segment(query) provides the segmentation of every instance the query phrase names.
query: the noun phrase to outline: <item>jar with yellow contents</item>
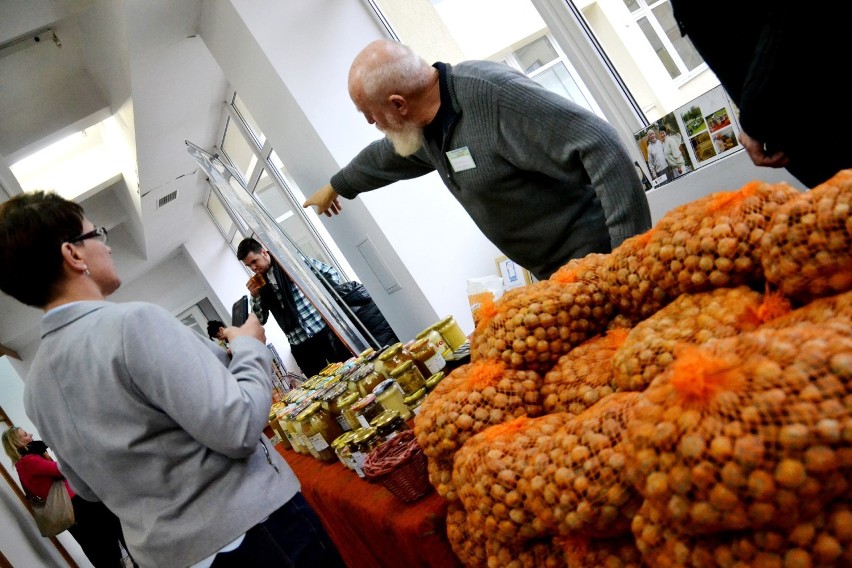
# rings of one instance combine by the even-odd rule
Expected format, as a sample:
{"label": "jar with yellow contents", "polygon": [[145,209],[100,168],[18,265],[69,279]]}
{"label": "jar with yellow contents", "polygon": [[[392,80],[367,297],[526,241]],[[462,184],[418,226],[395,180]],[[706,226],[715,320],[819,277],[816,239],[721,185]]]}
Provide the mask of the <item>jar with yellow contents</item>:
{"label": "jar with yellow contents", "polygon": [[354,381],[357,387],[359,394],[363,397],[371,393],[378,384],[385,380],[384,376],[376,370],[373,364],[366,364],[357,370],[350,380]]}
{"label": "jar with yellow contents", "polygon": [[376,399],[375,395],[371,393],[365,397],[361,398],[350,407],[350,410],[361,427],[369,427],[369,422],[384,410]]}
{"label": "jar with yellow contents", "polygon": [[322,406],[341,426],[345,432],[351,429],[346,421],[342,417],[341,410],[339,406],[339,401],[341,396],[348,392],[346,382],[342,381],[337,383],[326,391],[322,398]]}
{"label": "jar with yellow contents", "polygon": [[453,352],[459,350],[468,340],[464,333],[459,326],[453,316],[448,316],[435,324],[435,328],[444,338]]}
{"label": "jar with yellow contents", "polygon": [[442,371],[434,374],[425,380],[425,386],[428,393],[432,391],[445,377],[445,373]]}
{"label": "jar with yellow contents", "polygon": [[359,400],[360,396],[358,392],[350,392],[348,390],[338,398],[337,405],[340,411],[340,418],[339,423],[344,430],[356,430],[362,427],[358,421],[352,409],[353,404]]}
{"label": "jar with yellow contents", "polygon": [[392,379],[388,379],[375,388],[373,393],[378,401],[385,410],[394,410],[400,413],[404,420],[410,419],[412,414],[404,402],[404,393],[399,385]]}
{"label": "jar with yellow contents", "polygon": [[417,367],[415,367],[412,361],[406,361],[391,371],[391,378],[397,382],[405,395],[410,395],[425,386],[425,379]]}
{"label": "jar with yellow contents", "polygon": [[349,442],[354,434],[352,430],[345,432],[332,442],[331,446],[338,458],[345,467],[354,470],[354,464],[351,449]]}
{"label": "jar with yellow contents", "polygon": [[378,359],[378,363],[382,363],[378,370],[387,378],[392,378],[391,373],[400,365],[405,362],[414,360],[410,352],[406,350],[401,342],[392,345],[382,352]]}
{"label": "jar with yellow contents", "polygon": [[342,428],[322,407],[321,402],[316,401],[303,411],[297,419],[297,423],[301,429],[303,435],[310,444],[309,449],[315,450],[311,453],[320,460],[326,462],[333,461],[338,458],[331,447],[331,442],[343,433]]}
{"label": "jar with yellow contents", "polygon": [[436,350],[445,360],[450,358],[453,352],[443,337],[435,328],[435,324],[432,325],[416,335],[417,340],[425,338],[434,345]]}

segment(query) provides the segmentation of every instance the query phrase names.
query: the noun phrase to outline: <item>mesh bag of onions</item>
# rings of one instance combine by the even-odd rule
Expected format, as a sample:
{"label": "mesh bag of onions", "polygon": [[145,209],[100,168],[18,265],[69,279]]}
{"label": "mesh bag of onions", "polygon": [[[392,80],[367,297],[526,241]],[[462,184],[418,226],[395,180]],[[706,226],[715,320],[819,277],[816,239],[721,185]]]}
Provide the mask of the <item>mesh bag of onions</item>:
{"label": "mesh bag of onions", "polygon": [[467,511],[480,511],[484,517],[487,534],[503,542],[518,543],[547,536],[577,534],[592,536],[615,536],[629,531],[630,521],[641,500],[625,478],[625,460],[620,444],[631,407],[639,393],[618,393],[608,397],[576,417],[566,413],[555,413],[536,418],[522,418],[490,428],[470,439],[456,455],[453,476],[460,500]]}
{"label": "mesh bag of onions", "polygon": [[847,336],[815,325],[802,324],[781,330],[760,330],[677,350],[675,361],[642,393],[633,410],[633,418],[628,427],[624,449],[628,457],[628,476],[665,526],[676,526],[687,535],[753,528],[785,527],[816,515],[828,502],[849,494],[849,476],[852,460],[852,341]]}
{"label": "mesh bag of onions", "polygon": [[551,280],[546,280],[527,286],[510,290],[494,303],[490,313],[485,306],[479,310],[482,318],[471,338],[471,361],[492,359],[502,361],[512,368],[536,371],[543,374],[550,370],[560,357],[588,339],[603,332],[614,315],[614,309],[601,292],[597,283],[583,280],[565,284]]}
{"label": "mesh bag of onions", "polygon": [[852,169],[839,171],[834,177],[806,192],[800,194],[779,208],[772,218],[760,243],[761,260],[766,280],[776,286],[787,295],[805,304],[816,298],[852,290],[852,216],[849,211],[852,204]]}
{"label": "mesh bag of onions", "polygon": [[487,563],[489,568],[564,568],[566,564],[563,547],[551,537],[530,541],[520,544],[507,543],[491,538],[486,538]]}
{"label": "mesh bag of onions", "polygon": [[598,336],[587,341],[560,358],[554,367],[545,375],[541,392],[545,413],[566,412],[578,414],[605,397],[615,392],[612,373],[612,359],[615,352],[624,342],[629,332],[625,329],[615,329],[602,336]]}
{"label": "mesh bag of onions", "polygon": [[654,313],[674,299],[671,294],[662,288],[657,280],[650,273],[646,249],[656,229],[652,229],[642,234],[628,238],[607,256],[598,272],[601,289],[606,297],[615,307],[618,313],[627,318],[633,323],[641,321]]}
{"label": "mesh bag of onions", "polygon": [[781,329],[803,323],[810,323],[819,324],[824,327],[830,326],[837,331],[852,333],[852,290],[841,294],[817,299],[801,307],[772,319],[761,325],[761,329]]}
{"label": "mesh bag of onions", "polygon": [[535,416],[543,413],[540,400],[541,378],[536,372],[510,369],[501,361],[481,360],[455,368],[429,395],[420,407],[420,413],[414,418],[414,429],[418,443],[427,457],[430,481],[440,480],[435,489],[445,498],[453,499],[453,489],[449,479],[455,454],[468,438],[489,427],[525,415]]}
{"label": "mesh bag of onions", "polygon": [[[776,296],[770,296],[765,303],[763,295],[745,286],[733,288],[723,288],[697,294],[684,294],[633,328],[628,334],[624,343],[615,353],[612,361],[613,383],[620,391],[640,391],[645,389],[655,377],[667,368],[674,358],[674,347],[680,343],[701,344],[713,338],[730,337],[745,331],[753,331],[765,319],[789,310],[789,304]],[[768,304],[783,304],[771,309],[765,309]]]}
{"label": "mesh bag of onions", "polygon": [[609,539],[592,539],[580,537],[565,537],[560,539],[564,551],[567,564],[567,568],[640,568],[642,558],[631,535]]}
{"label": "mesh bag of onions", "polygon": [[433,458],[427,457],[427,472],[430,483],[436,490],[439,495],[448,501],[453,502],[457,500],[457,496],[455,488],[452,482],[452,474],[453,462],[452,458]]}
{"label": "mesh bag of onions", "polygon": [[715,568],[739,567],[836,568],[852,566],[852,514],[848,502],[838,502],[831,505],[811,519],[797,523],[788,530],[766,529],[728,532],[709,535],[690,536],[678,532],[677,527],[667,525],[657,510],[645,504],[634,518],[632,527],[636,544],[646,565],[662,568],[676,567]]}
{"label": "mesh bag of onions", "polygon": [[484,568],[488,566],[486,549],[485,545],[486,539],[482,516],[478,511],[469,516],[459,502],[450,502],[447,509],[446,523],[448,540],[454,552],[466,568]]}

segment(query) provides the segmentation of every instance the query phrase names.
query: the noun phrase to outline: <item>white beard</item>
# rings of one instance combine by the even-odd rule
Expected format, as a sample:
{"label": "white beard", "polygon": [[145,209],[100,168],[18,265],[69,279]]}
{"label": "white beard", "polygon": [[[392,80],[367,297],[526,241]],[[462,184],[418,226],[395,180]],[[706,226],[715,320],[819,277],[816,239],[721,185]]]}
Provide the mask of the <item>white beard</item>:
{"label": "white beard", "polygon": [[396,128],[384,130],[383,131],[386,136],[391,142],[397,154],[404,157],[411,155],[418,151],[423,146],[423,129],[414,124],[403,124]]}

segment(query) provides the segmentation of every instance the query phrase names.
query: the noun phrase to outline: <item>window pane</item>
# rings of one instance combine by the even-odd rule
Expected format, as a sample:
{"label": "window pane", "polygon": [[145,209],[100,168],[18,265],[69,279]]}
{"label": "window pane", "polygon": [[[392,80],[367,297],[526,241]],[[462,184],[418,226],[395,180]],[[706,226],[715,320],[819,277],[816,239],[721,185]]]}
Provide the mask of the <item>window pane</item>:
{"label": "window pane", "polygon": [[650,23],[647,18],[641,18],[637,23],[644,34],[671,77],[673,79],[679,76],[681,73],[674,61]]}
{"label": "window pane", "polygon": [[242,234],[239,230],[235,231],[230,243],[231,248],[236,252],[240,242],[246,237]]}
{"label": "window pane", "polygon": [[236,125],[234,125],[229,117],[226,123],[225,132],[223,137],[222,148],[226,156],[231,163],[241,174],[245,180],[249,179],[257,163],[257,159],[252,148],[243,136]]}
{"label": "window pane", "polygon": [[301,207],[295,207],[288,197],[264,170],[254,194],[262,206],[282,229],[284,233],[288,236],[305,255],[322,261],[327,264],[331,264],[323,249],[317,242],[313,233],[309,229]]}
{"label": "window pane", "polygon": [[249,129],[257,140],[258,146],[262,147],[265,142],[266,138],[265,136],[237,94],[235,94],[233,103],[234,107],[243,119]]}
{"label": "window pane", "polygon": [[561,61],[552,67],[541,72],[532,77],[537,82],[546,88],[552,91],[560,94],[589,110],[594,112],[588,100]]}
{"label": "window pane", "polygon": [[673,45],[688,70],[692,70],[704,62],[689,40],[682,36],[673,13],[670,3],[666,2],[658,5],[653,8],[652,12],[665,32],[669,40]]}
{"label": "window pane", "polygon": [[525,74],[529,74],[537,69],[546,65],[559,57],[551,45],[547,37],[542,37],[514,52]]}
{"label": "window pane", "polygon": [[634,12],[640,8],[639,4],[634,0],[623,0],[625,5],[631,13]]}
{"label": "window pane", "polygon": [[218,195],[213,191],[211,191],[208,201],[207,208],[213,216],[213,218],[224,234],[228,234],[233,227],[234,224],[227,210]]}

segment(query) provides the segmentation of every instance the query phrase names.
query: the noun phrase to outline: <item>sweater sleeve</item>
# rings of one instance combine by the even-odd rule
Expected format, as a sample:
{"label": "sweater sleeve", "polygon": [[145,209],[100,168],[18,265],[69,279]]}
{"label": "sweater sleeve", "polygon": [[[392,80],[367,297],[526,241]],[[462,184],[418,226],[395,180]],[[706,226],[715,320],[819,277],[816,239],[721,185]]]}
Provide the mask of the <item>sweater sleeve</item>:
{"label": "sweater sleeve", "polygon": [[224,366],[205,345],[200,344],[196,335],[167,312],[156,306],[140,303],[139,308],[127,312],[123,325],[124,359],[127,369],[135,384],[153,404],[164,412],[198,441],[213,450],[233,458],[247,457],[257,448],[257,440],[266,424],[271,403],[271,353],[262,342],[250,337],[238,336],[231,341],[232,358],[228,367]]}
{"label": "sweater sleeve", "polygon": [[650,210],[641,182],[636,174],[633,162],[615,129],[604,120],[562,96],[551,92],[525,77],[507,82],[501,92],[498,121],[501,147],[505,158],[521,169],[544,174],[573,184],[585,180],[593,189],[598,197],[604,212],[613,249],[628,237],[647,231],[651,226]]}
{"label": "sweater sleeve", "polygon": [[372,143],[366,147],[347,165],[331,178],[330,182],[335,191],[340,195],[348,199],[353,199],[360,193],[380,188],[397,181],[419,177],[434,171],[434,167],[426,160],[424,150],[407,157],[400,156],[395,152],[391,143],[386,137]]}

